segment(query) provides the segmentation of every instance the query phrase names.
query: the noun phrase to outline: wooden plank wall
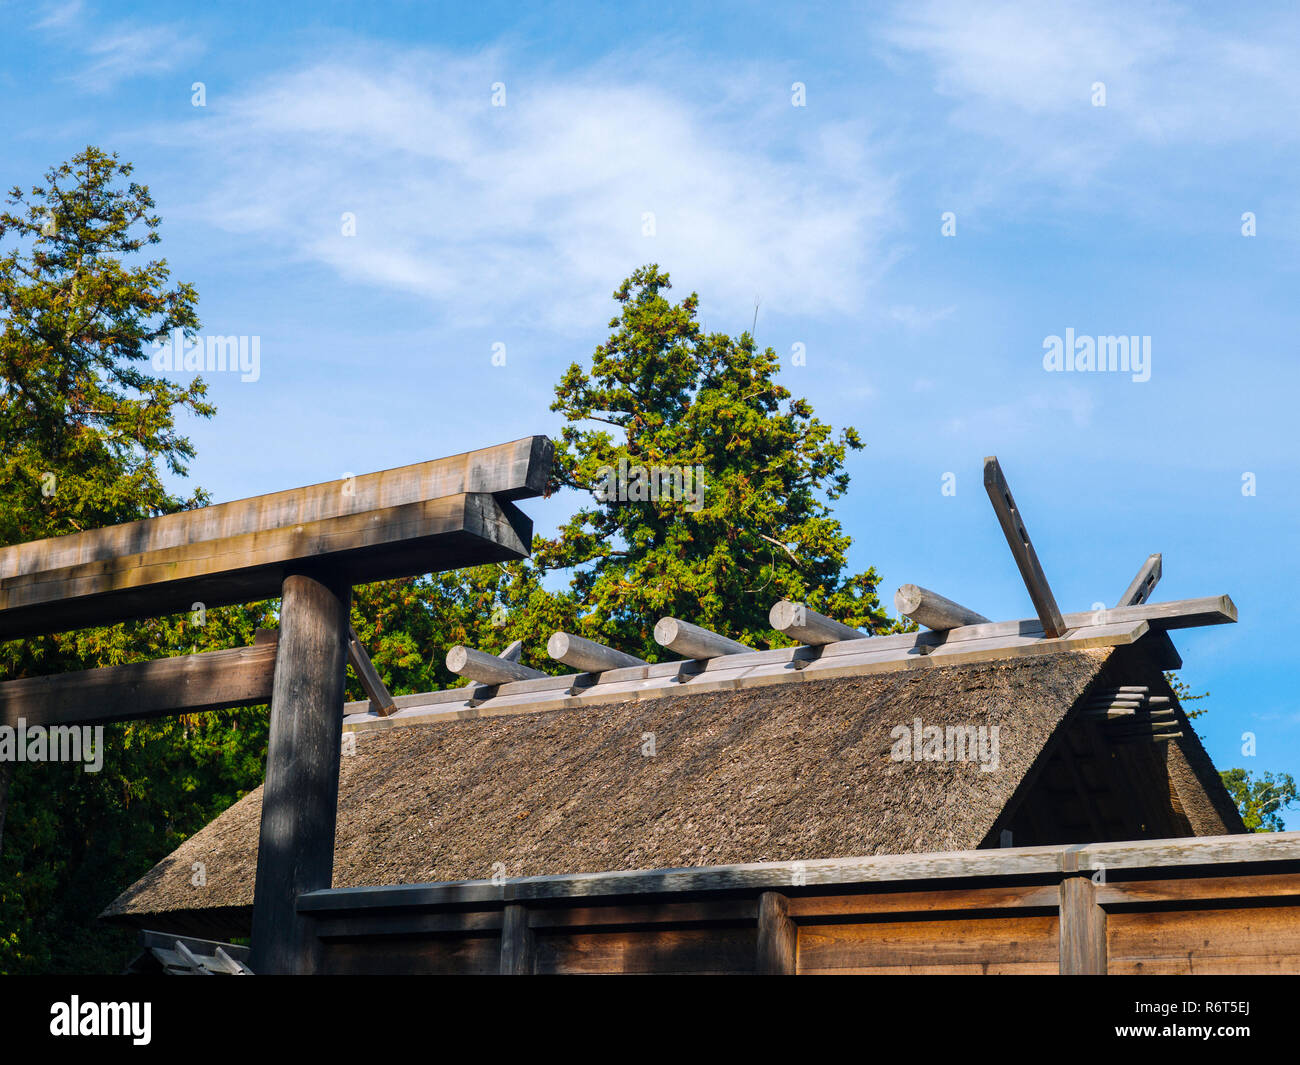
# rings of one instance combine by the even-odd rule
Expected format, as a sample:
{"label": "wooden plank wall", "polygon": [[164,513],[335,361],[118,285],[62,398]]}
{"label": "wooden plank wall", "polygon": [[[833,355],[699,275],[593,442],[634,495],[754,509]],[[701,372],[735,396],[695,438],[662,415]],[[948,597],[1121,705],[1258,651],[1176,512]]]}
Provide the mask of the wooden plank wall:
{"label": "wooden plank wall", "polygon": [[593,899],[579,895],[439,907],[381,904],[358,908],[353,897],[345,909],[316,908],[313,919],[323,946],[324,971],[342,973],[612,973],[983,974],[1300,973],[1300,860],[1106,870],[1100,877],[1083,870],[847,885]]}

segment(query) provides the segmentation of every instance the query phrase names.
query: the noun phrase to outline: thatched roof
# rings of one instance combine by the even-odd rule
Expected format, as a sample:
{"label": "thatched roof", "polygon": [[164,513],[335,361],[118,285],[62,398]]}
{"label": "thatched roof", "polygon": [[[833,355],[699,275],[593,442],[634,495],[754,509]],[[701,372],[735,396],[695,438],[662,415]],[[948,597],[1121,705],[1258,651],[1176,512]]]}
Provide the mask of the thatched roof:
{"label": "thatched roof", "polygon": [[[351,886],[850,856],[978,848],[1065,716],[1098,675],[1111,651],[1086,650],[988,664],[699,694],[476,720],[453,720],[356,734],[356,752],[342,759],[334,885]],[[194,909],[245,908],[253,901],[261,789],[243,798],[114,901],[104,916],[142,918]],[[985,772],[975,761],[893,761],[891,729],[922,723],[999,727],[999,769]],[[206,866],[206,887],[191,886],[195,861]]]}
{"label": "thatched roof", "polygon": [[[350,704],[344,730],[356,749],[342,759],[333,883],[335,888],[962,850],[1001,844],[1009,833],[1019,845],[1232,833],[1243,830],[1237,813],[1160,671],[1178,663],[1166,636],[1130,619],[1118,624],[1082,626],[1056,641],[1005,623],[946,642],[931,634],[730,656],[707,663],[668,663],[606,673],[401,697],[397,715],[379,719],[363,704]],[[124,892],[102,915],[108,920],[177,932],[226,938],[248,934],[256,869],[261,789],[243,798]],[[998,728],[997,767],[967,760],[895,760],[899,726]],[[1173,705],[1164,724],[1099,723],[1095,704],[1118,685],[1139,685]],[[206,885],[192,885],[195,862],[204,863]]]}

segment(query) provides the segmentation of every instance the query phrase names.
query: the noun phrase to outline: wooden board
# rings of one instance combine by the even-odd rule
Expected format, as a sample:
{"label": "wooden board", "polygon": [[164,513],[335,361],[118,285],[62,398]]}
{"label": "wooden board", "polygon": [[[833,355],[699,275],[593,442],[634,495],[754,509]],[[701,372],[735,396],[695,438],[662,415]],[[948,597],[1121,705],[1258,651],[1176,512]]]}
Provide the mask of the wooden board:
{"label": "wooden board", "polygon": [[1221,974],[1240,972],[1300,972],[1300,908],[1292,906],[1261,906],[1224,909],[1184,909],[1108,914],[1109,971],[1113,974],[1148,973]]}
{"label": "wooden board", "polygon": [[800,925],[798,953],[800,973],[872,969],[889,971],[921,966],[937,973],[961,966],[999,966],[1002,971],[1024,971],[1026,966],[1044,967],[1055,972],[1059,955],[1056,916],[1016,916],[998,918],[819,924]]}
{"label": "wooden board", "polygon": [[270,700],[277,647],[275,638],[249,647],[200,653],[98,669],[0,682],[0,725],[16,726],[20,717],[29,725],[96,724],[265,703]]}

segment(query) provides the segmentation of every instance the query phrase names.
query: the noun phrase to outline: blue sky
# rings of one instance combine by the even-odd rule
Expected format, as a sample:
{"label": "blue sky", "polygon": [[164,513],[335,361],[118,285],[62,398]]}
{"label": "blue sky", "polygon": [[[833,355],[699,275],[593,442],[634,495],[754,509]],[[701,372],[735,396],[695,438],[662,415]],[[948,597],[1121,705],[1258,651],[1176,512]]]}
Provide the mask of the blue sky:
{"label": "blue sky", "polygon": [[[1299,13],[1285,4],[1232,8],[1133,3],[832,5],[516,4],[95,4],[0,4],[0,184],[24,186],[89,142],[121,154],[157,197],[172,273],[199,288],[204,333],[261,337],[261,379],[213,378],[218,418],[188,427],[200,451],[192,474],[218,501],[390,467],[558,427],[548,408],[558,374],[604,339],[614,285],[639,264],[655,260],[672,272],[678,295],[697,290],[706,327],[740,333],[758,311],[757,338],[786,357],[785,382],[831,424],[858,426],[869,448],[850,459],[853,487],[836,511],[854,538],[853,567],[877,566],[884,600],[904,581],[928,585],[997,619],[1033,613],[981,486],[981,457],[999,454],[1063,610],[1114,602],[1149,552],[1165,554],[1160,599],[1231,593],[1240,624],[1176,634],[1189,684],[1212,693],[1202,731],[1217,765],[1300,772],[1300,713],[1292,690],[1300,652],[1286,637],[1297,584],[1297,240],[1300,236]],[[1151,337],[1151,375],[1046,372],[1044,338],[1075,334]],[[574,505],[562,497],[530,507],[546,530]],[[1255,758],[1239,753],[1245,731],[1257,734]],[[793,344],[805,345],[806,366],[789,365]],[[506,366],[492,366],[493,344],[505,344]],[[493,84],[505,85],[505,106],[492,107]]]}

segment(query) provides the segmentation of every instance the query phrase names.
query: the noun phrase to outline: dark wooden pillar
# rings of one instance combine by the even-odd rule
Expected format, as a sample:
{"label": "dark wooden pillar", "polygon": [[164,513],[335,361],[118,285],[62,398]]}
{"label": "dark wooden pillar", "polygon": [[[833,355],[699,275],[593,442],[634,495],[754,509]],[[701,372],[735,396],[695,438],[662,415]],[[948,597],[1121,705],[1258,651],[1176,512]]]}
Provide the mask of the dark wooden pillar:
{"label": "dark wooden pillar", "polygon": [[507,975],[527,975],[534,973],[533,950],[533,934],[529,926],[527,908],[521,904],[507,904],[504,909],[500,955],[499,973]]}
{"label": "dark wooden pillar", "polygon": [[256,876],[250,964],[255,974],[310,973],[318,969],[319,945],[306,918],[299,918],[295,902],[302,892],[331,887],[336,821],[351,587],[333,573],[305,572],[289,575],[283,583],[279,642],[273,684],[270,728]]}
{"label": "dark wooden pillar", "polygon": [[12,778],[14,763],[10,761],[0,762],[0,854],[3,849],[3,832],[8,799],[8,795]]}
{"label": "dark wooden pillar", "polygon": [[788,900],[785,895],[774,891],[766,891],[759,896],[756,971],[761,974],[792,975],[796,973],[797,951],[797,927],[788,915]]}
{"label": "dark wooden pillar", "polygon": [[1087,874],[1066,877],[1060,885],[1059,934],[1060,961],[1059,972],[1064,975],[1107,974],[1107,920],[1105,910],[1096,902],[1096,886]]}

